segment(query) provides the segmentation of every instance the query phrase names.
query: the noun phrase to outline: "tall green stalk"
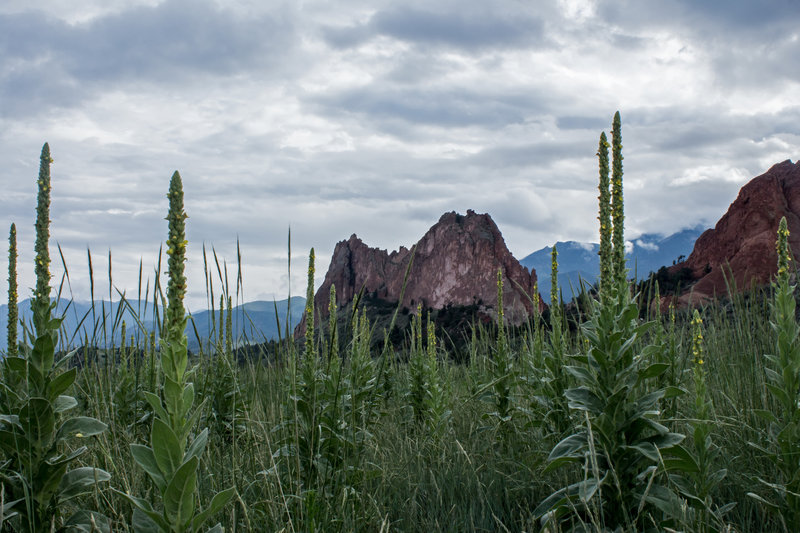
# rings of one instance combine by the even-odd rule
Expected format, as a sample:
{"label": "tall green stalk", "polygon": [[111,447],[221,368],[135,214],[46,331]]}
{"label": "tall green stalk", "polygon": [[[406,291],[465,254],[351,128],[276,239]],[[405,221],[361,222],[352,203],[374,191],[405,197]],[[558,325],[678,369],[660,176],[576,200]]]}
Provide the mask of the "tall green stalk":
{"label": "tall green stalk", "polygon": [[607,294],[613,273],[612,248],[611,194],[610,190],[608,150],[609,146],[605,132],[601,132],[597,155],[599,160],[599,211],[600,241],[599,253],[600,259],[600,270],[599,291]]}
{"label": "tall green stalk", "polygon": [[[51,161],[49,147],[46,143],[41,152],[38,185],[36,233],[36,286],[33,302],[35,332],[26,341],[19,356],[9,355],[3,359],[2,382],[0,388],[0,445],[4,458],[0,466],[0,483],[3,487],[4,499],[0,504],[0,516],[7,520],[13,531],[32,533],[55,530],[109,531],[108,520],[101,514],[81,509],[65,519],[67,506],[71,505],[76,497],[95,490],[97,483],[110,480],[110,475],[103,470],[87,466],[68,469],[70,465],[87,451],[87,446],[77,446],[75,440],[93,436],[103,432],[108,427],[97,419],[83,416],[68,417],[66,413],[79,405],[75,398],[65,394],[77,378],[77,368],[64,369],[72,354],[56,360],[56,350],[61,319],[51,317],[54,306],[50,301],[49,240],[50,170]],[[12,239],[13,253],[16,247]]]}
{"label": "tall green stalk", "polygon": [[[683,435],[670,432],[659,420],[659,404],[666,390],[654,387],[654,382],[668,367],[661,363],[645,364],[657,358],[654,353],[662,346],[636,342],[653,323],[638,323],[639,311],[635,296],[631,298],[625,274],[624,257],[621,150],[619,131],[619,113],[614,118],[614,168],[612,197],[614,277],[612,283],[602,287],[599,301],[592,301],[589,319],[580,327],[588,342],[584,354],[573,356],[574,365],[566,367],[577,384],[564,393],[574,414],[572,433],[555,445],[549,455],[547,471],[571,464],[581,465],[581,478],[554,492],[537,507],[535,513],[546,527],[571,524],[578,530],[637,531],[647,527],[663,527],[680,514],[680,499],[665,483],[662,454],[683,440]],[[601,219],[608,205],[600,205]],[[601,156],[601,181],[604,162]]]}
{"label": "tall green stalk", "polygon": [[774,295],[770,303],[772,316],[770,324],[775,334],[775,353],[765,355],[766,364],[767,387],[779,409],[759,411],[759,414],[769,422],[765,446],[755,445],[774,465],[777,476],[772,480],[760,480],[765,488],[770,489],[771,494],[763,497],[754,493],[748,494],[775,512],[787,531],[800,531],[800,448],[800,326],[796,318],[795,286],[792,282],[792,262],[787,221],[782,217],[777,234],[778,269],[773,284]]}
{"label": "tall green stalk", "polygon": [[[51,188],[50,165],[52,161],[50,154],[49,144],[45,143],[40,156],[40,168],[37,183],[38,187],[37,208],[35,251],[35,267],[36,285],[31,305],[33,313],[33,321],[36,335],[41,336],[47,332],[51,314],[50,285],[51,276],[49,268],[51,262],[49,253],[50,197]],[[50,332],[52,337],[56,332]]]}
{"label": "tall green stalk", "polygon": [[[165,311],[160,350],[160,366],[163,388],[161,396],[151,392],[146,393],[146,398],[155,413],[149,446],[134,444],[130,447],[133,458],[149,476],[158,490],[162,508],[158,511],[149,501],[130,495],[126,495],[134,505],[133,524],[134,531],[141,532],[157,531],[174,533],[195,532],[213,515],[223,508],[234,494],[235,488],[230,488],[215,495],[207,508],[196,513],[197,470],[208,438],[208,428],[204,429],[190,440],[193,427],[203,409],[192,409],[195,399],[194,384],[187,379],[195,372],[189,366],[185,331],[187,322],[183,301],[186,292],[185,259],[187,242],[185,238],[185,219],[182,183],[177,170],[172,177],[169,190],[168,235],[167,243],[168,265],[167,307]],[[222,531],[221,525],[217,524],[209,531]]]}
{"label": "tall green stalk", "polygon": [[305,334],[305,348],[304,355],[306,358],[315,357],[314,341],[315,317],[314,288],[315,264],[315,255],[314,248],[311,248],[309,256],[308,277],[305,314],[306,325]]}
{"label": "tall green stalk", "polygon": [[619,110],[614,115],[612,130],[612,177],[611,181],[612,189],[612,206],[614,274],[620,284],[626,281],[627,274],[625,255],[624,222],[623,179],[621,124]]}
{"label": "tall green stalk", "polygon": [[12,222],[9,234],[8,297],[8,314],[7,337],[8,348],[7,349],[7,356],[14,357],[18,355],[18,334],[17,330],[18,314],[18,296],[17,273],[17,251],[16,228]]}

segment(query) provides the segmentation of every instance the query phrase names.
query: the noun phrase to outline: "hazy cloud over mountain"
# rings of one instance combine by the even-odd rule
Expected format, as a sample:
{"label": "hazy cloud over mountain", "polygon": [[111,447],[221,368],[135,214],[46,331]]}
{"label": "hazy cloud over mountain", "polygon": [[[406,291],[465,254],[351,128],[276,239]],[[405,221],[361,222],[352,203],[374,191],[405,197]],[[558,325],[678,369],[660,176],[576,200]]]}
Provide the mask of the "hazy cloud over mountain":
{"label": "hazy cloud over mountain", "polygon": [[695,2],[556,0],[545,2],[298,1],[204,0],[9,0],[0,4],[0,205],[4,227],[15,221],[19,227],[21,287],[31,287],[35,182],[41,145],[49,141],[53,155],[53,239],[61,245],[76,297],[88,297],[87,246],[92,250],[96,288],[107,282],[108,250],[112,249],[112,278],[119,289],[135,290],[141,257],[145,277],[152,274],[165,233],[166,191],[171,173],[178,168],[184,179],[190,243],[190,302],[204,306],[201,247],[214,248],[235,276],[237,237],[241,245],[246,299],[284,298],[289,289],[286,265],[288,226],[292,226],[293,293],[302,293],[307,249],[317,248],[319,283],[336,241],[356,232],[369,244],[391,249],[410,244],[446,211],[471,209],[492,214],[512,251],[520,257],[557,240],[596,241],[596,142],[618,108],[622,112],[629,236],[713,223],[733,200],[739,187],[777,162],[800,157],[800,12],[791,0]]}

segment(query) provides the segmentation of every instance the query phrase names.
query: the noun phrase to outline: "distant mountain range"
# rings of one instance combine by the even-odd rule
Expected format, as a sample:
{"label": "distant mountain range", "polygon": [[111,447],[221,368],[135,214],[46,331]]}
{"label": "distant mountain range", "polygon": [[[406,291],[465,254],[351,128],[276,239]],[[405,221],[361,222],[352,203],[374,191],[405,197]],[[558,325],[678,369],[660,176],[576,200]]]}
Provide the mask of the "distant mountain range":
{"label": "distant mountain range", "polygon": [[[641,279],[648,277],[649,273],[663,266],[668,266],[685,259],[692,252],[695,242],[705,229],[701,225],[665,237],[658,234],[644,234],[632,241],[633,247],[627,257],[629,275]],[[580,291],[581,279],[586,284],[593,284],[599,274],[599,244],[568,241],[556,243],[559,271],[559,284],[564,300],[568,301]],[[534,252],[519,261],[524,266],[534,269],[537,274],[539,291],[544,301],[550,304],[551,256],[552,247],[548,246]]]}
{"label": "distant mountain range", "polygon": [[[86,338],[98,346],[118,345],[121,339],[121,325],[124,320],[126,324],[126,336],[141,335],[141,328],[153,332],[155,322],[152,302],[146,303],[133,300],[128,302],[129,306],[120,306],[120,302],[96,301],[93,307],[90,302],[59,302],[56,314],[64,317],[63,330],[71,337],[61,340],[67,347],[81,346]],[[290,306],[288,300],[273,301],[256,301],[233,307],[232,314],[233,337],[236,344],[258,343],[278,338],[280,325],[280,336],[284,336],[288,310],[289,314],[289,331],[291,332],[302,317],[306,299],[302,297],[292,297]],[[219,311],[215,310],[213,318],[210,310],[194,312],[186,330],[190,350],[197,351],[202,343],[215,342],[219,321]],[[0,350],[5,351],[7,340],[8,305],[1,305],[0,310]],[[20,316],[26,324],[31,322],[30,299],[19,302]]]}

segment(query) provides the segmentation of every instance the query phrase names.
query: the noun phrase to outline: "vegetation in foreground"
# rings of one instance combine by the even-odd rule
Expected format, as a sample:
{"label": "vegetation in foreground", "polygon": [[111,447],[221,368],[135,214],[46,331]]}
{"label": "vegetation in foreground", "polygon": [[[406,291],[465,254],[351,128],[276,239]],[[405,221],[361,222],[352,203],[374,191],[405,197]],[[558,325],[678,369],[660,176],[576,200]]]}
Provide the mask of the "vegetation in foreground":
{"label": "vegetation in foreground", "polygon": [[[772,287],[703,309],[662,313],[659,292],[632,294],[624,264],[621,134],[618,114],[613,124],[611,169],[605,133],[599,144],[601,273],[597,294],[584,296],[585,314],[568,316],[557,305],[544,317],[536,314],[522,330],[506,329],[502,316],[503,276],[498,272],[498,323],[472,329],[465,362],[454,364],[434,326],[421,308],[412,317],[411,334],[401,349],[388,342],[389,331],[375,332],[358,305],[351,308],[343,329],[332,308],[328,324],[316,324],[313,294],[314,254],[310,255],[305,337],[300,345],[288,333],[266,358],[238,362],[231,333],[229,287],[224,283],[213,337],[198,356],[187,353],[185,336],[183,204],[177,172],[170,186],[167,295],[156,291],[155,304],[166,302],[159,343],[138,326],[130,339],[120,322],[122,343],[112,347],[87,338],[78,351],[55,354],[61,320],[52,316],[48,244],[50,147],[43,149],[37,213],[37,276],[33,325],[21,324],[26,341],[9,345],[3,361],[0,389],[0,528],[4,531],[201,531],[213,523],[212,531],[794,531],[800,529],[800,352],[793,267],[784,220],[778,232],[779,270]],[[16,309],[16,237],[12,225],[9,243],[9,309]],[[387,339],[379,350],[372,349],[374,337]]]}

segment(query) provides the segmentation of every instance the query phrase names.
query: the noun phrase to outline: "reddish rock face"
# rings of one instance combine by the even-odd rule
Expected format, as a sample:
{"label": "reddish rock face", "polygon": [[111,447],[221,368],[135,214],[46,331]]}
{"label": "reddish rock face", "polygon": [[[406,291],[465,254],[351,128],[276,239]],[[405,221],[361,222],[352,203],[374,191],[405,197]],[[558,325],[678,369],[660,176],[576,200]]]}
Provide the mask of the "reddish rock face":
{"label": "reddish rock face", "polygon": [[[496,305],[498,267],[502,270],[504,283],[504,312],[509,323],[518,324],[527,318],[532,309],[531,299],[536,281],[536,272],[529,273],[509,252],[498,228],[488,214],[477,214],[470,209],[465,216],[453,212],[444,214],[417,244],[402,304],[412,310],[420,303],[424,308],[441,309],[449,304],[462,306],[478,304],[493,310]],[[337,243],[325,280],[315,297],[315,307],[322,316],[327,315],[330,286],[335,284],[337,304],[341,306],[353,300],[363,287],[366,294],[374,293],[377,297],[392,302],[398,302],[412,251],[403,247],[389,254],[384,250],[368,247],[354,234],[348,240]]]}
{"label": "reddish rock face", "polygon": [[[785,215],[790,232],[790,245],[797,255],[800,251],[800,161],[795,164],[788,160],[771,167],[766,173],[753,179],[740,190],[739,195],[713,229],[709,229],[698,238],[693,251],[683,266],[690,267],[697,282],[691,289],[691,301],[696,302],[727,293],[725,275],[730,276],[739,290],[752,284],[768,284],[777,270],[777,254],[775,246],[779,221]],[[690,297],[688,293],[681,297],[682,303],[688,303]]]}

